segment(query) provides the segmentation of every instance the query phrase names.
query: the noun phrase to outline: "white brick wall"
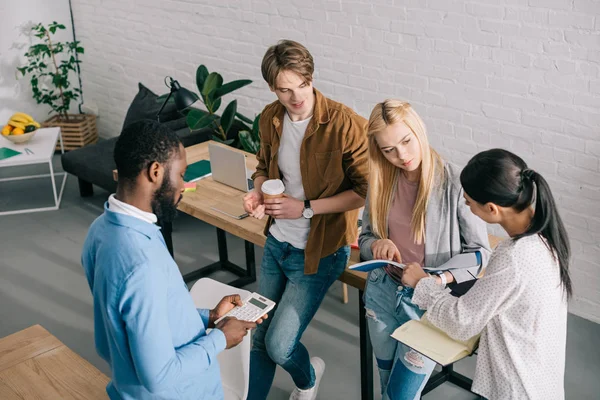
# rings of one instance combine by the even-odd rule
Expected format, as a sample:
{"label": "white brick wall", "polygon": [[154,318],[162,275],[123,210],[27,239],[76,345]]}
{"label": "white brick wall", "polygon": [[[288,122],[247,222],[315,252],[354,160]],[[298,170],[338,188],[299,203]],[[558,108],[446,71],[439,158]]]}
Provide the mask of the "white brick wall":
{"label": "white brick wall", "polygon": [[[46,120],[51,109],[48,105],[38,105],[33,98],[30,82],[30,76],[23,77],[15,68],[25,65],[26,60],[24,56],[30,44],[29,39],[29,28],[36,23],[41,22],[47,25],[53,21],[58,21],[66,26],[66,30],[59,30],[53,38],[62,41],[72,41],[72,34],[70,22],[70,16],[67,2],[52,4],[43,0],[24,0],[17,2],[0,0],[0,14],[4,21],[0,26],[0,126],[3,126],[14,112],[26,112],[40,122]],[[71,81],[74,85],[78,85],[77,77],[73,75]],[[70,111],[77,112],[76,104]]]}
{"label": "white brick wall", "polygon": [[226,80],[252,78],[254,83],[236,94],[242,112],[252,116],[274,99],[260,75],[260,61],[267,47],[282,38],[296,39],[308,46],[316,61],[315,85],[327,95],[350,106],[367,118],[374,103],[393,96],[410,100],[428,124],[432,143],[449,159],[462,165],[477,151],[499,145],[517,153],[545,175],[553,189],[572,240],[573,256],[572,273],[576,288],[570,311],[600,323],[600,0],[483,0],[466,2],[455,0],[385,0],[345,1],[279,0],[234,1],[150,0],[138,3],[132,0],[74,0],[74,8],[77,31],[86,49],[83,71],[85,101],[97,103],[100,111],[99,128],[104,137],[118,134],[128,106],[136,91],[138,80],[161,94],[167,90],[162,83],[165,75],[171,75],[189,88],[194,88],[195,68],[201,63],[223,74]]}

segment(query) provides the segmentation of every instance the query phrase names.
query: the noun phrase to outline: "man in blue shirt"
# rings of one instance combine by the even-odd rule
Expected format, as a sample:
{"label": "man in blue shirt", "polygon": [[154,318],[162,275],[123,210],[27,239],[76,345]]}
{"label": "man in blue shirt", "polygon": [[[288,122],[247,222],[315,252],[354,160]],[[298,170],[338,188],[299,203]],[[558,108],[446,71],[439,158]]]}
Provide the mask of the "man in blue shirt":
{"label": "man in blue shirt", "polygon": [[[237,345],[256,324],[234,319],[225,319],[215,327],[214,321],[241,303],[239,296],[227,296],[212,310],[200,310],[196,309],[178,268],[167,249],[159,228],[156,224],[157,220],[170,221],[175,217],[184,189],[183,176],[187,167],[185,150],[176,134],[154,121],[147,120],[130,124],[124,129],[115,146],[114,155],[119,177],[117,192],[111,196],[105,206],[104,214],[94,221],[88,233],[83,249],[82,262],[94,299],[95,344],[99,355],[109,363],[112,371],[112,380],[106,388],[110,399],[223,399],[217,353]],[[207,335],[206,328],[215,328]]]}

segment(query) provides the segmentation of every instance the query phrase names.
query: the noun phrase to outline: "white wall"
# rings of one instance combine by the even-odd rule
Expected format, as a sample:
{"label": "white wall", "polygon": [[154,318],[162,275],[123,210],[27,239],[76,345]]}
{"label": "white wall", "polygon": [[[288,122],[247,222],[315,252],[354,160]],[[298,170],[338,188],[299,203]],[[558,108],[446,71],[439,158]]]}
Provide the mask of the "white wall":
{"label": "white wall", "polygon": [[367,118],[374,103],[392,96],[410,100],[426,121],[433,145],[450,160],[463,165],[475,152],[492,147],[503,147],[518,153],[550,181],[571,237],[574,256],[572,274],[576,288],[570,311],[600,323],[600,2],[596,0],[481,0],[468,2],[447,0],[343,1],[279,0],[234,1],[150,0],[142,2],[130,0],[74,0],[76,27],[87,52],[83,71],[86,100],[97,102],[100,112],[99,128],[103,137],[118,134],[138,81],[161,93],[167,92],[162,82],[165,75],[172,75],[183,85],[195,90],[193,75],[200,62],[223,74],[226,80],[250,77],[255,83],[236,94],[242,111],[251,116],[274,98],[260,76],[260,62],[267,47],[282,38],[296,39],[308,46],[316,61],[315,85],[327,95],[350,106]]}
{"label": "white wall", "polygon": [[[14,112],[24,112],[29,114],[39,121],[44,121],[49,117],[48,113],[52,109],[45,105],[38,105],[33,98],[29,76],[24,77],[15,68],[23,66],[25,59],[24,55],[30,44],[27,27],[40,22],[47,24],[56,21],[65,25],[66,29],[57,32],[55,36],[59,41],[72,41],[71,21],[67,0],[54,1],[34,0],[0,0],[0,14],[2,18],[0,25],[0,126],[3,126]],[[72,82],[78,86],[77,76],[73,74]],[[24,29],[27,34],[23,33]]]}

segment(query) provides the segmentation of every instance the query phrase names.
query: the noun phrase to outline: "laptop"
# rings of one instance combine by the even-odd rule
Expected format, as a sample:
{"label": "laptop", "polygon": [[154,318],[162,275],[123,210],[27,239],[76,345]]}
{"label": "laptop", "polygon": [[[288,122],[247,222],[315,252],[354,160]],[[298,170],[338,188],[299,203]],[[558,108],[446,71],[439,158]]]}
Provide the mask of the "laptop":
{"label": "laptop", "polygon": [[254,188],[254,184],[251,178],[253,171],[246,168],[246,155],[232,149],[227,146],[209,143],[209,153],[212,175],[213,180],[243,191],[248,192]]}

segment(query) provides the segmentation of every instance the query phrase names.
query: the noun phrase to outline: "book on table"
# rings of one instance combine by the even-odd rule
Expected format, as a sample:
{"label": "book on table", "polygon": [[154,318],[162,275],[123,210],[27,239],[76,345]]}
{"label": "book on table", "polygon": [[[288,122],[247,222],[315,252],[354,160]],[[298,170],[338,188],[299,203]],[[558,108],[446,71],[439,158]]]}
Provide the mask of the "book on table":
{"label": "book on table", "polygon": [[19,155],[21,152],[8,148],[4,147],[0,147],[0,161]]}
{"label": "book on table", "polygon": [[420,320],[411,320],[396,329],[391,336],[395,339],[441,365],[446,366],[470,355],[476,350],[479,342],[480,335],[478,334],[466,341],[461,341],[453,339],[441,330],[433,325],[427,319],[427,314],[426,312]]}
{"label": "book on table", "polygon": [[186,171],[184,175],[184,182],[191,183],[207,177],[212,175],[210,161],[208,160],[202,160],[188,165]]}

